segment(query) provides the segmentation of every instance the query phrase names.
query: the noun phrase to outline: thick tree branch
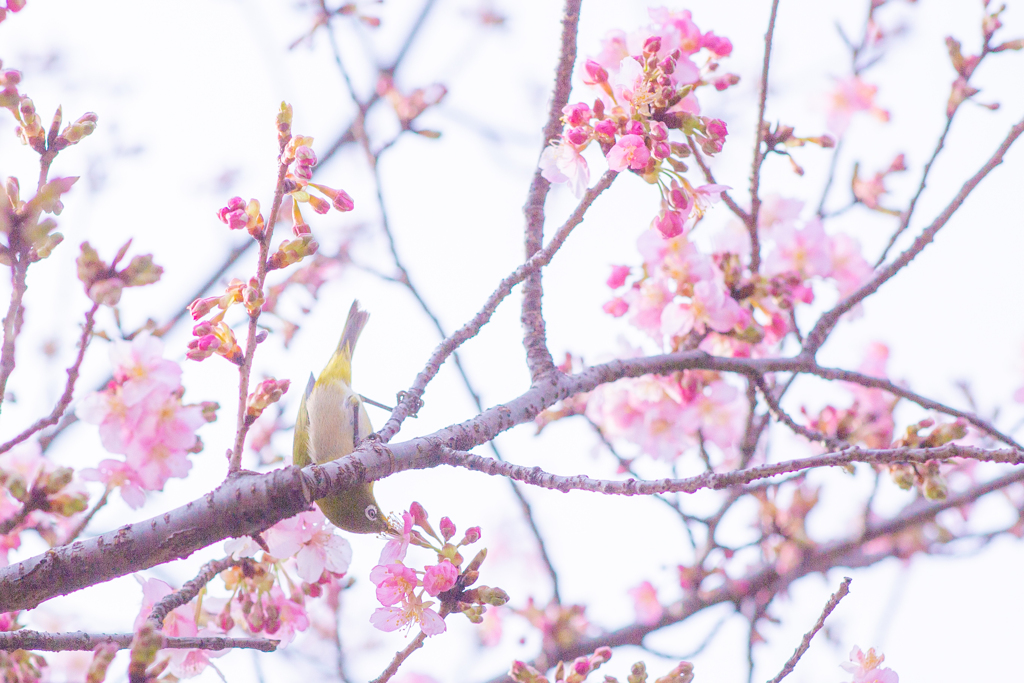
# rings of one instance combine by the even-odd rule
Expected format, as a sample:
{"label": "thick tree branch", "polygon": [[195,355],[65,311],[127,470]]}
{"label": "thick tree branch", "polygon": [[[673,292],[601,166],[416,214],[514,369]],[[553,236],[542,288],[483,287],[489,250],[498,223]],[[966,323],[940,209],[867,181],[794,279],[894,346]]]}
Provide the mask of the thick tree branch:
{"label": "thick tree branch", "polygon": [[[82,632],[50,633],[22,629],[17,631],[0,633],[0,651],[11,651],[20,649],[55,652],[62,651],[90,651],[103,644],[113,643],[120,649],[130,649],[135,633],[113,634],[94,634]],[[164,637],[161,649],[198,649],[216,651],[239,648],[270,652],[275,652],[280,641],[255,638],[208,637]]]}
{"label": "thick tree branch", "polygon": [[[486,411],[468,421],[442,429],[432,435],[389,446],[378,440],[369,441],[352,455],[327,464],[300,470],[291,467],[264,474],[239,473],[203,498],[149,520],[89,539],[51,550],[0,570],[0,612],[31,608],[44,600],[185,556],[226,538],[251,535],[308,508],[312,501],[404,470],[434,467],[442,463],[447,451],[466,451],[483,444],[516,425],[533,420],[540,411],[565,398],[621,378],[686,369],[702,369],[762,375],[771,372],[825,372],[805,358],[787,359],[719,358],[696,350],[647,358],[614,361],[556,381],[533,386],[521,396]],[[721,488],[769,476],[770,469],[761,469],[756,477],[746,479],[754,469],[728,473],[707,473],[678,488],[653,488],[645,493]],[[920,452],[922,458],[983,456],[987,461],[1022,462],[1024,450],[971,451],[959,446],[947,446],[948,451]],[[909,451],[851,451],[830,461],[819,460],[821,466],[851,462],[899,462],[899,456],[910,460]],[[794,465],[775,465],[775,475]],[[615,486],[637,486],[619,482]]]}

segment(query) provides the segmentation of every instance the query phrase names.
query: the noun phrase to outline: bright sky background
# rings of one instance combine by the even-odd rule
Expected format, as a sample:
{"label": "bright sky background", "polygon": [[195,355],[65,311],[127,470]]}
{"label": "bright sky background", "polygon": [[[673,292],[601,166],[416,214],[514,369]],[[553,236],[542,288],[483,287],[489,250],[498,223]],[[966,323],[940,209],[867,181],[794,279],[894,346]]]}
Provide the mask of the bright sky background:
{"label": "bright sky background", "polygon": [[[4,437],[51,409],[74,351],[71,331],[88,305],[73,270],[78,243],[87,240],[108,257],[130,237],[133,253],[153,253],[166,272],[159,285],[126,292],[120,309],[126,330],[181,306],[239,239],[215,219],[215,211],[236,193],[269,206],[275,171],[274,115],[282,98],[295,106],[294,132],[315,136],[318,153],[346,128],[353,112],[323,36],[290,52],[286,47],[307,30],[313,12],[299,3],[226,0],[162,3],[31,0],[25,10],[0,26],[0,59],[24,73],[22,90],[32,96],[44,120],[62,103],[66,122],[94,110],[100,126],[87,141],[59,155],[50,176],[82,175],[58,221],[67,242],[30,271],[26,321],[11,389],[18,403],[4,406]],[[381,162],[390,219],[410,273],[449,331],[462,324],[521,259],[522,203],[538,155],[559,30],[560,2],[493,3],[509,19],[502,28],[480,28],[474,0],[440,0],[396,79],[403,90],[443,82],[449,97],[420,122],[444,133],[438,142],[406,135]],[[1024,152],[1014,149],[914,265],[865,305],[863,317],[840,326],[821,354],[823,363],[855,368],[870,340],[890,344],[890,376],[933,398],[964,406],[954,380],[969,379],[984,415],[1005,404],[998,423],[1008,429],[1022,414],[1008,398],[1023,383],[1020,257],[1024,247],[1019,198]],[[1024,593],[1019,577],[1024,547],[1005,540],[968,559],[923,559],[803,579],[771,611],[783,621],[764,630],[771,644],[757,649],[756,680],[774,676],[846,572],[854,577],[851,594],[828,622],[832,642],[820,635],[789,681],[839,681],[851,645],[880,647],[903,680],[1003,679],[1017,664]],[[885,168],[897,152],[905,152],[910,172],[892,177],[890,206],[903,206],[940,130],[952,75],[943,38],[956,34],[968,53],[979,46],[980,2],[895,3],[879,15],[890,26],[905,20],[906,32],[866,79],[879,85],[878,103],[893,113],[888,126],[860,114],[854,122],[828,206],[845,205],[853,160],[868,174]],[[562,578],[565,601],[589,601],[592,622],[612,630],[633,619],[626,589],[650,579],[667,599],[678,596],[679,526],[653,501],[529,492]],[[373,313],[358,350],[355,382],[359,392],[385,402],[408,385],[438,340],[413,300],[400,288],[353,269],[325,288],[314,314],[300,317],[309,300],[296,295],[286,305],[303,327],[286,352],[275,335],[261,348],[256,370],[302,384],[330,355],[352,297]],[[619,178],[552,264],[545,279],[550,348],[559,359],[567,350],[599,363],[639,336],[602,312],[609,263],[639,263],[634,241],[656,210],[658,193],[634,176]],[[481,581],[507,589],[518,607],[531,595],[546,603],[550,590],[505,482],[446,469],[397,475],[377,487],[384,508],[398,510],[419,499],[435,519],[448,514],[462,529],[480,523],[490,553]],[[781,0],[767,119],[795,125],[803,136],[824,133],[826,91],[850,68],[834,24],[857,36],[867,3]],[[742,76],[738,87],[700,97],[706,113],[727,120],[731,137],[715,168],[716,177],[745,196],[768,0],[686,4],[700,28],[731,38],[736,50],[723,67]],[[1002,103],[999,112],[965,105],[910,228],[915,235],[991,153],[1024,111],[1024,54],[1006,53],[992,58],[978,73],[981,101]],[[139,513],[115,500],[89,527],[96,533],[182,505],[220,482],[234,422],[236,375],[227,362],[185,363],[186,401],[220,400],[222,420],[201,430],[206,447],[188,481],[174,480]],[[431,642],[404,667],[448,681],[484,681],[538,650],[535,633],[511,618],[501,647],[477,651],[469,625],[451,618],[450,633]],[[354,254],[367,266],[389,268],[364,161],[352,147],[318,169],[317,180],[349,191],[358,209],[309,220],[317,238],[329,254],[344,230],[366,226]],[[487,406],[510,399],[527,387],[515,294],[462,357]],[[375,677],[405,640],[371,630],[366,620],[375,603],[366,575],[379,553],[379,540],[357,537],[343,631],[353,681]],[[34,628],[127,632],[139,606],[139,586],[128,577],[48,603],[33,615]],[[497,442],[510,460],[563,473],[608,474],[613,466],[581,424],[557,424],[540,440],[526,424]],[[362,56],[366,47],[387,62],[421,4],[391,0],[366,9],[385,20],[377,32],[338,21],[338,40],[361,93],[373,90]],[[427,392],[425,408],[398,438],[427,433],[475,414],[457,376],[447,365]],[[745,681],[745,621],[734,616],[695,662],[698,681]],[[579,39],[580,57],[598,52],[600,39],[609,28],[633,29],[647,22],[644,4],[586,0]],[[808,172],[798,179],[783,159],[768,160],[762,188],[817,202],[827,155],[811,147],[795,153]],[[817,479],[837,486],[808,523],[822,535],[843,533],[836,521],[868,479],[822,472]],[[0,118],[0,174],[20,176],[25,194],[34,186],[36,156],[15,140],[9,115]],[[873,262],[895,223],[855,208],[827,227],[856,234]],[[321,643],[310,639],[276,657],[259,656],[265,681],[324,673],[306,656]],[[694,648],[725,611],[714,611],[650,638],[650,646],[681,655]],[[55,458],[84,467],[103,457],[94,428],[80,424],[54,447]],[[216,547],[147,574],[180,584],[222,549]],[[621,678],[642,657],[655,678],[672,665],[649,654],[622,650],[605,668]],[[239,652],[216,661],[230,682],[256,680],[252,654]],[[818,406],[842,394],[810,381],[786,404]],[[102,341],[89,352],[81,391],[101,381],[108,369]],[[558,187],[548,201],[550,230],[576,205],[569,191]],[[1004,14],[1004,39],[1024,36],[1024,9],[1017,3]],[[190,329],[183,325],[167,336],[167,355],[182,361]],[[371,130],[384,141],[391,119],[382,115]],[[714,226],[730,218],[722,205],[707,220]],[[29,542],[15,559],[42,551],[42,544]],[[48,341],[58,342],[56,361],[41,351]],[[986,519],[996,528],[1003,521],[995,505]],[[232,274],[248,278],[251,257]],[[287,453],[291,436],[285,433],[276,444]],[[921,417],[904,408],[902,425]],[[288,394],[290,416],[300,394]]]}

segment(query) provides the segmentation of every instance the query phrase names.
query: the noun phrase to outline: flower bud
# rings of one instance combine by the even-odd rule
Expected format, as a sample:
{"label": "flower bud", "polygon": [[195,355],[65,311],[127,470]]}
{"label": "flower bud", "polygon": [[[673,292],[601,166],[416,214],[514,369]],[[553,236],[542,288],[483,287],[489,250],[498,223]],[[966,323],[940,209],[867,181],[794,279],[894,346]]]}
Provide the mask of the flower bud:
{"label": "flower bud", "polygon": [[456,528],[453,522],[447,517],[443,517],[440,522],[440,529],[443,540],[447,542],[453,537],[456,532]]}

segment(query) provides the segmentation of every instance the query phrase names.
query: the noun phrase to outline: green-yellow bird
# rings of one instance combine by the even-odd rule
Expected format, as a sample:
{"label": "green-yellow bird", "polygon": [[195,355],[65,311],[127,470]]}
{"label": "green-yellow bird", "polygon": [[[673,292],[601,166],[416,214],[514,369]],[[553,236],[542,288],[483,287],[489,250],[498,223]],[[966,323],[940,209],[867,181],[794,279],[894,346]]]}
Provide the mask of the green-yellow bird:
{"label": "green-yellow bird", "polygon": [[[311,373],[296,419],[293,449],[293,464],[302,468],[313,463],[322,464],[352,453],[356,446],[373,431],[361,397],[351,389],[351,364],[353,351],[359,336],[369,317],[368,313],[360,309],[356,300],[352,305],[337,348],[327,365],[315,381]],[[382,533],[389,528],[387,520],[376,501],[372,483],[320,499],[315,502],[327,518],[339,528],[356,533]]]}

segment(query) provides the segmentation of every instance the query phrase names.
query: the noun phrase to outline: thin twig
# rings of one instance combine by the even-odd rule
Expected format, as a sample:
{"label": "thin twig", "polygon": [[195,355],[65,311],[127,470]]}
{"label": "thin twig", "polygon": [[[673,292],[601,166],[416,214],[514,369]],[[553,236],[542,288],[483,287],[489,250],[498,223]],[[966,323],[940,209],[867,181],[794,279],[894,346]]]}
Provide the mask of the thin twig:
{"label": "thin twig", "polygon": [[39,431],[58,422],[71,402],[75,385],[78,378],[81,365],[92,334],[95,316],[100,304],[94,304],[86,314],[82,333],[79,340],[79,350],[75,361],[67,371],[68,378],[63,393],[50,415],[39,420],[22,432],[4,444],[0,445],[0,454],[9,450],[14,446],[26,440]]}
{"label": "thin twig", "polygon": [[28,262],[23,251],[11,255],[16,258],[12,266],[12,289],[10,302],[7,314],[2,321],[4,326],[2,349],[0,353],[0,409],[6,396],[6,386],[9,378],[15,367],[15,341],[20,330],[24,312],[22,301],[27,287],[26,280]]}
{"label": "thin twig", "polygon": [[766,123],[764,119],[766,107],[771,49],[772,45],[779,0],[773,0],[768,26],[765,36],[765,48],[760,82],[757,127],[755,139],[754,156],[752,165],[750,189],[751,201],[751,209],[747,219],[747,225],[751,243],[751,271],[756,274],[760,265],[760,247],[757,223],[760,205],[759,192],[760,172],[765,156],[761,149],[764,136],[764,132]]}
{"label": "thin twig", "polygon": [[[577,55],[577,39],[581,0],[566,0],[563,12],[561,43],[549,112],[543,132],[542,150],[562,132],[562,109],[567,105],[571,87],[573,66]],[[545,325],[542,309],[542,298],[543,294],[541,273],[539,269],[528,275],[524,284],[521,319],[524,330],[524,344],[532,382],[536,382],[545,375],[555,371],[555,365],[547,345]],[[544,205],[551,183],[543,177],[539,164],[535,169],[524,207],[525,223],[525,256],[528,261],[542,249],[545,216]]]}
{"label": "thin twig", "polygon": [[167,595],[156,603],[147,618],[158,629],[162,628],[164,620],[169,613],[179,607],[186,604],[196,597],[206,584],[223,571],[231,567],[244,563],[245,559],[236,559],[230,556],[219,560],[211,561],[204,565],[196,577],[185,583],[182,588]]}
{"label": "thin twig", "polygon": [[752,379],[760,392],[775,419],[783,423],[796,433],[806,438],[812,442],[821,444],[829,448],[836,449],[849,448],[850,444],[845,441],[805,427],[795,422],[781,407],[762,377],[757,377]]}
{"label": "thin twig", "polygon": [[800,644],[781,670],[769,683],[778,683],[790,673],[791,673],[800,659],[807,651],[814,636],[823,626],[825,621],[839,603],[849,593],[849,586],[852,580],[849,576],[844,578],[839,588],[830,598],[814,626],[803,637]]}
{"label": "thin twig", "polygon": [[[242,363],[239,369],[239,398],[236,425],[236,437],[229,461],[228,476],[237,473],[241,468],[241,459],[245,440],[249,427],[245,419],[250,375],[257,344],[256,340],[260,309],[249,315],[245,352]],[[256,277],[258,291],[262,293],[268,271],[267,263],[271,241],[283,201],[285,187],[284,182],[289,167],[283,160],[283,152],[288,140],[281,140],[278,174],[272,204],[263,234],[259,238],[259,252]]]}
{"label": "thin twig", "polygon": [[575,210],[552,238],[546,247],[535,254],[502,281],[473,318],[436,347],[424,368],[417,376],[412,386],[404,394],[384,426],[378,433],[385,442],[393,438],[406,418],[415,411],[428,384],[436,375],[445,359],[467,340],[475,336],[490,319],[497,307],[511,292],[514,287],[521,282],[532,272],[547,265],[575,227],[581,222],[586,212],[599,195],[610,186],[617,175],[615,171],[607,171],[595,186],[586,192]]}
{"label": "thin twig", "polygon": [[[708,183],[713,184],[718,184],[710,168],[705,161],[701,153],[692,136],[687,138],[687,143],[704,176]],[[721,199],[736,216],[746,224],[750,223],[750,215],[739,206],[732,198],[727,191],[723,191],[720,195]]]}
{"label": "thin twig", "polygon": [[[433,324],[442,340],[448,336],[439,319],[415,285],[398,252],[396,241],[390,225],[389,215],[383,196],[383,184],[379,171],[379,156],[383,149],[375,153],[371,149],[369,138],[363,125],[359,125],[357,135],[372,171],[382,228],[387,240],[394,265],[400,274],[396,281],[407,289]],[[519,485],[510,480],[511,488],[520,505],[527,523],[537,542],[541,558],[547,569],[552,582],[554,599],[560,603],[560,594],[558,576],[548,552],[531,507]],[[359,108],[362,121],[367,109],[360,101],[345,67],[333,33],[329,32],[331,45],[335,60],[342,74],[351,98]],[[452,359],[477,410],[483,412],[483,405],[480,395],[469,378],[457,351],[453,351]],[[489,445],[496,458],[503,459],[495,443],[491,441]]]}
{"label": "thin twig", "polygon": [[926,186],[930,170],[943,148],[953,120],[953,115],[948,115],[945,125],[931,156],[923,168],[920,181],[914,195],[908,205],[907,209],[900,214],[900,220],[897,228],[891,236],[889,241],[874,265],[876,269],[884,262],[899,237],[907,228],[911,220],[917,203]]}
{"label": "thin twig", "polygon": [[820,218],[824,217],[824,207],[829,192],[834,179],[840,153],[842,148],[844,137],[840,136],[836,142],[835,146],[832,150],[832,155],[828,172],[826,178],[826,182],[815,214]]}
{"label": "thin twig", "polygon": [[[393,677],[400,667],[413,652],[422,647],[427,635],[421,630],[413,640],[404,649],[397,653],[386,669],[375,679],[370,683],[385,683]],[[442,605],[439,614],[443,620],[449,613],[449,605]]]}
{"label": "thin twig", "polygon": [[457,451],[438,445],[435,458],[424,454],[423,462],[411,464],[416,469],[438,463],[469,469],[493,476],[508,477],[532,486],[564,492],[575,490],[622,496],[651,495],[673,492],[693,493],[703,489],[723,489],[785,474],[824,467],[843,466],[859,462],[872,464],[923,463],[931,460],[944,461],[953,458],[962,458],[983,462],[993,462],[1011,464],[1024,464],[1024,452],[1011,449],[990,450],[950,443],[940,447],[923,448],[862,449],[854,447],[831,453],[720,473],[708,472],[692,477],[677,479],[639,480],[635,479],[619,480],[596,479],[581,475],[568,476],[551,474],[538,467],[520,466],[467,452]]}
{"label": "thin twig", "polygon": [[814,354],[822,345],[841,316],[876,291],[911,262],[934,238],[938,231],[947,224],[950,219],[978,184],[995,168],[1002,163],[1003,158],[1016,139],[1024,132],[1024,118],[1012,127],[1004,140],[986,163],[966,182],[948,205],[924,231],[915,239],[914,243],[889,265],[877,272],[873,278],[821,316],[807,336],[803,348],[806,353]]}

